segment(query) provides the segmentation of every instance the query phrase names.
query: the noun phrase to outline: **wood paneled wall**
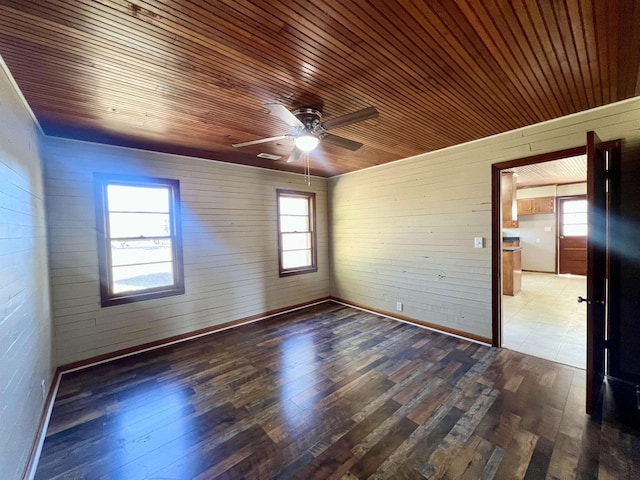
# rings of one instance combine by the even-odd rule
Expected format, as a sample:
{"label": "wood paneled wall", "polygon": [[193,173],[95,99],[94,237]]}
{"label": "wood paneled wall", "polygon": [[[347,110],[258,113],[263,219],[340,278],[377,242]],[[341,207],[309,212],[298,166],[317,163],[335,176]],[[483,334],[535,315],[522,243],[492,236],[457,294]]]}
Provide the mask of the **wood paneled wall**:
{"label": "wood paneled wall", "polygon": [[[602,139],[625,138],[625,149],[640,142],[640,97],[631,100],[577,114],[462,145],[330,179],[329,194],[332,216],[330,225],[332,249],[332,296],[375,309],[394,312],[397,300],[403,302],[405,316],[481,336],[491,337],[491,243],[502,239],[491,239],[491,164],[498,162],[584,145],[587,131],[594,129]],[[484,249],[474,249],[475,236],[486,237]]]}
{"label": "wood paneled wall", "polygon": [[[329,270],[327,236],[327,180],[313,177],[308,188],[303,176],[218,162],[67,140],[47,138],[46,143],[46,186],[51,258],[51,275],[57,358],[62,365],[88,358],[324,297],[329,294]],[[131,304],[100,308],[93,189],[93,172],[137,174],[180,180],[185,280],[186,294]],[[278,277],[276,188],[315,191],[317,204],[318,272],[282,278]]]}
{"label": "wood paneled wall", "polygon": [[53,374],[52,341],[43,178],[39,146],[40,134],[5,72],[0,64],[0,378],[0,477],[11,480],[22,478],[38,427],[44,401],[41,382],[45,382],[45,390],[49,390]]}

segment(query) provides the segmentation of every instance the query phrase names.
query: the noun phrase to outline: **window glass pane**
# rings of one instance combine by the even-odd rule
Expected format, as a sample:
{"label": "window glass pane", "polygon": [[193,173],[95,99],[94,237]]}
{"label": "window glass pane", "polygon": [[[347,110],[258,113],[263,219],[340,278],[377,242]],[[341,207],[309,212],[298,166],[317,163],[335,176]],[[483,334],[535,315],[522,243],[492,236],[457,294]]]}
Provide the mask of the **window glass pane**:
{"label": "window glass pane", "polygon": [[172,261],[172,247],[170,239],[161,239],[155,240],[111,241],[111,256],[113,266],[129,265],[145,263],[168,262]]}
{"label": "window glass pane", "polygon": [[563,204],[563,213],[587,212],[587,200],[572,200],[570,201],[565,201]]}
{"label": "window glass pane", "polygon": [[580,224],[576,225],[565,225],[563,228],[563,236],[586,236],[588,231],[586,224]]}
{"label": "window glass pane", "polygon": [[143,265],[114,267],[112,270],[113,286],[113,293],[117,294],[125,292],[142,290],[165,286],[172,286],[174,283],[172,262]]}
{"label": "window glass pane", "polygon": [[158,212],[169,213],[169,188],[165,187],[144,187],[136,186],[108,185],[107,189],[108,203],[108,211],[115,211],[144,212]]}
{"label": "window glass pane", "polygon": [[571,213],[567,214],[565,213],[562,217],[562,221],[564,225],[571,224],[587,224],[587,213]]}
{"label": "window glass pane", "polygon": [[309,211],[308,210],[309,202],[307,198],[299,197],[294,197],[280,196],[280,215],[308,215]]}
{"label": "window glass pane", "polygon": [[285,251],[311,248],[311,235],[308,233],[286,233],[282,235],[282,250]]}
{"label": "window glass pane", "polygon": [[312,231],[313,225],[313,201],[315,197],[312,193],[300,192],[286,192],[278,190],[279,226],[279,240],[281,264],[280,269],[281,275],[304,273],[315,269],[315,245]]}
{"label": "window glass pane", "polygon": [[139,237],[170,236],[170,214],[144,213],[109,213],[110,231],[110,237],[114,238],[131,237],[135,238]]}
{"label": "window glass pane", "polygon": [[282,264],[283,269],[299,268],[302,267],[311,266],[311,250],[300,250],[296,251],[282,252]]}
{"label": "window glass pane", "polygon": [[309,232],[309,220],[308,216],[280,216],[280,226],[281,232]]}

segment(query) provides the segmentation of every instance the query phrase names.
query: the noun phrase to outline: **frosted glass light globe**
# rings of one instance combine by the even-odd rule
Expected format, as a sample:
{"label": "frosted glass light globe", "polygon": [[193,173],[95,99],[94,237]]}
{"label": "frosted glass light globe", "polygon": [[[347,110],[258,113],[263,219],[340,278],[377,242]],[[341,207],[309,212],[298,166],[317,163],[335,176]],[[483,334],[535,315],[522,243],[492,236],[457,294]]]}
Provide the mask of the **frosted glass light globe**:
{"label": "frosted glass light globe", "polygon": [[312,135],[306,134],[295,138],[294,142],[297,148],[304,152],[309,152],[316,148],[319,142],[319,139]]}

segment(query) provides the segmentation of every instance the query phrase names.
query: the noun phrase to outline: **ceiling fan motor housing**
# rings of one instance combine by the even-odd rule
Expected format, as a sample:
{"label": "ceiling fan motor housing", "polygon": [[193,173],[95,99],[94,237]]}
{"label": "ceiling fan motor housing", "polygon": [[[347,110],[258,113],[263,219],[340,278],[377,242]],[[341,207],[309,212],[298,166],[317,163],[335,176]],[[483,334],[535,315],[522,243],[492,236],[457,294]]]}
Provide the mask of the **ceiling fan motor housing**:
{"label": "ceiling fan motor housing", "polygon": [[304,107],[294,111],[293,113],[295,117],[299,119],[304,126],[303,132],[317,136],[319,136],[326,132],[322,126],[321,121],[322,113],[318,110],[306,107]]}

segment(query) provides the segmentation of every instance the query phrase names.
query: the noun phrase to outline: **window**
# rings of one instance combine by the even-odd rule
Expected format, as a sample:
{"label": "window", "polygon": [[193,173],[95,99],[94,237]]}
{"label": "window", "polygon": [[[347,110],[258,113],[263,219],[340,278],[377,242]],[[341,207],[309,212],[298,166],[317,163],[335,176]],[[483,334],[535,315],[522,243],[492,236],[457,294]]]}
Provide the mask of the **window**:
{"label": "window", "polygon": [[277,190],[278,219],[279,271],[281,276],[292,275],[317,271],[316,254],[315,219],[315,194],[311,192],[305,192],[282,190]]}
{"label": "window", "polygon": [[184,293],[180,217],[179,182],[175,180],[141,177],[108,176],[96,174],[95,178],[101,302],[103,307]]}
{"label": "window", "polygon": [[587,200],[581,199],[579,200],[564,200],[562,204],[561,229],[560,236],[587,236]]}

